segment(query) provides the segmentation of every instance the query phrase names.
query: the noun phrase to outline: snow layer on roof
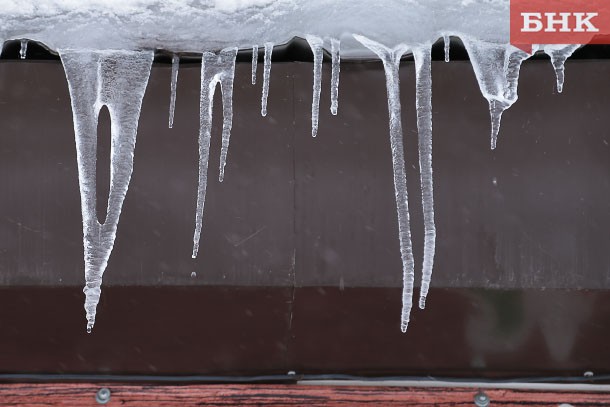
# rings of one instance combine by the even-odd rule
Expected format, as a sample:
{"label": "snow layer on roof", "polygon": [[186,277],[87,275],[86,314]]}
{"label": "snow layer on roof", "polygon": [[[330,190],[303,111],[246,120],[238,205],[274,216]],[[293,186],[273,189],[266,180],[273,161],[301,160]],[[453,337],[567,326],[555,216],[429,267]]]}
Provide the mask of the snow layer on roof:
{"label": "snow layer on roof", "polygon": [[7,39],[25,38],[42,42],[52,49],[161,49],[196,52],[222,49],[228,47],[251,48],[253,44],[261,45],[267,42],[282,44],[297,36],[313,35],[323,38],[342,39],[342,58],[372,56],[371,52],[354,40],[351,34],[362,34],[373,40],[392,46],[401,43],[414,45],[434,42],[445,33],[459,36],[463,35],[497,43],[507,43],[509,36],[509,0],[473,0],[460,2],[453,0],[389,0],[376,3],[369,0],[304,1],[290,0],[89,0],[28,0],[22,1],[0,0],[0,18],[3,22],[0,32],[0,38]]}

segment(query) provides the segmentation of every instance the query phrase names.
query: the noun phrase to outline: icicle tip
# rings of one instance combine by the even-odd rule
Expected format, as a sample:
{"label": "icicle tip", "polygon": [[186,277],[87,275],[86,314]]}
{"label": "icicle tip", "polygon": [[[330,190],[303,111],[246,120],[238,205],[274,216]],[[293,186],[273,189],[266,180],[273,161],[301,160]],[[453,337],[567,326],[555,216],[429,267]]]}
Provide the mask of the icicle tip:
{"label": "icicle tip", "polygon": [[424,310],[426,305],[426,296],[420,296],[419,303],[419,308],[422,310]]}

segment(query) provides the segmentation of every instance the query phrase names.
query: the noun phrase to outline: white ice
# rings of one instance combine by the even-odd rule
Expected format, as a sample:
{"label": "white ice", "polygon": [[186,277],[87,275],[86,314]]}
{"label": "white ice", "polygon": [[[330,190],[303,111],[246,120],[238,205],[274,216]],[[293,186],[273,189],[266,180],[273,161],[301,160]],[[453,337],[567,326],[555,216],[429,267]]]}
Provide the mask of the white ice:
{"label": "white ice", "polygon": [[269,87],[271,67],[271,61],[273,49],[273,44],[268,42],[264,44],[264,62],[263,79],[263,83],[261,103],[261,115],[266,117],[267,113],[267,103],[269,91]]}
{"label": "white ice", "polygon": [[235,68],[235,61],[237,53],[237,48],[229,48],[221,51],[218,55],[210,52],[204,52],[202,57],[200,99],[199,161],[199,175],[197,201],[196,223],[193,241],[193,248],[192,257],[196,259],[198,252],[203,220],[205,199],[207,186],[209,153],[211,137],[213,102],[216,85],[220,84],[222,94],[223,112],[223,122],[222,141],[219,174],[219,182],[223,180],[232,124],[232,99]]}
{"label": "white ice", "polygon": [[464,35],[494,43],[509,43],[509,0],[385,0],[382,7],[374,7],[369,0],[306,0],[92,0],[88,1],[66,0],[23,0],[1,2],[0,17],[3,23],[0,29],[0,38],[15,39],[25,38],[43,43],[51,49],[163,49],[174,53],[187,52],[216,51],[229,47],[249,50],[253,44],[261,45],[267,42],[279,45],[286,43],[296,36],[314,35],[323,38],[335,38],[341,41],[342,59],[368,58],[375,55],[352,38],[351,33],[365,33],[367,37],[384,44],[396,44],[402,42],[414,45],[433,42],[446,33],[460,37]]}
{"label": "white ice", "polygon": [[[176,53],[205,51],[202,58],[201,81],[199,152],[199,179],[193,257],[197,256],[203,219],[211,130],[213,97],[217,83],[221,86],[223,105],[223,125],[219,180],[223,180],[232,123],[232,91],[237,49],[252,49],[252,84],[256,83],[258,47],[251,44],[264,44],[264,58],[261,115],[267,114],[272,53],[274,44],[284,44],[297,36],[306,38],[314,54],[312,117],[312,136],[317,135],[324,39],[329,39],[332,60],[330,113],[337,115],[340,59],[379,57],[383,62],[387,87],[392,158],[403,274],[403,303],[401,329],[406,331],[412,306],[414,271],[404,157],[398,70],[401,56],[409,50],[413,51],[416,70],[416,95],[420,169],[425,231],[420,308],[424,307],[433,267],[435,238],[432,173],[432,143],[430,45],[440,37],[444,39],[445,61],[449,60],[450,34],[461,38],[467,50],[482,93],[489,103],[491,119],[491,148],[496,147],[502,113],[516,102],[520,65],[530,55],[509,45],[509,0],[388,0],[373,10],[369,0],[304,1],[288,0],[111,0],[80,1],[70,0],[24,0],[19,2],[3,2],[0,8],[0,38],[21,40],[20,58],[26,57],[28,40],[39,41],[53,50],[59,50],[69,83],[73,109],[81,194],[85,251],[86,307],[89,330],[93,326],[103,273],[113,246],[120,213],[131,175],[138,116],[155,49],[173,51],[169,127],[173,126],[179,60]],[[105,224],[99,224],[96,215],[95,168],[98,112],[103,105],[108,106],[112,122],[111,184]],[[537,46],[549,55],[557,76],[557,91],[563,91],[564,62],[578,46],[546,45]],[[400,44],[392,49],[380,44]],[[355,32],[365,33],[366,37],[350,34]]]}
{"label": "white ice", "polygon": [[307,34],[306,39],[313,53],[313,84],[312,107],[311,111],[312,125],[312,137],[316,137],[319,123],[319,109],[321,90],[321,80],[323,56],[323,40],[319,37],[308,35]]}
{"label": "white ice", "polygon": [[338,110],[338,94],[339,90],[340,68],[340,40],[333,38],[331,40],[332,71],[331,74],[331,107],[330,105],[331,114],[337,115]]}
{"label": "white ice", "polygon": [[376,54],[383,63],[386,79],[389,116],[390,138],[394,180],[395,194],[397,209],[400,249],[403,268],[403,285],[401,323],[401,332],[406,332],[410,318],[412,303],[414,280],[414,263],[411,237],[407,185],[404,154],[399,81],[399,68],[401,56],[409,50],[405,44],[398,45],[392,49],[360,35],[353,35],[357,40]]}
{"label": "white ice", "polygon": [[170,86],[170,95],[169,118],[169,123],[168,127],[173,129],[174,115],[175,111],[176,95],[177,82],[179,70],[179,65],[180,59],[178,55],[173,55],[172,58],[171,83]]}
{"label": "white ice", "polygon": [[[75,134],[83,226],[83,235],[86,284],[84,290],[86,297],[85,305],[88,333],[95,324],[96,308],[100,298],[102,278],[114,245],[121,210],[128,188],[133,168],[133,160],[139,116],[142,102],[149,76],[154,54],[152,51],[85,51],[62,49],[59,53],[63,64],[70,92]],[[111,120],[111,162],[110,187],[105,222],[100,225],[96,212],[96,194],[97,127],[99,111],[103,106],[107,106]]]}

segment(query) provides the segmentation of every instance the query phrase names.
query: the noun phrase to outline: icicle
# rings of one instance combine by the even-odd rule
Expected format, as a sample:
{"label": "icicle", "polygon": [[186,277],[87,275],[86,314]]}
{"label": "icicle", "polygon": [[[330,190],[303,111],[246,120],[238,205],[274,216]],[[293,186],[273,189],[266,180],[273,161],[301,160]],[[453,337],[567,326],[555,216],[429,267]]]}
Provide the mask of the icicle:
{"label": "icicle", "polygon": [[252,51],[252,61],[251,76],[251,80],[252,86],[256,84],[257,65],[258,59],[258,46],[254,45]]}
{"label": "icicle", "polygon": [[331,39],[332,70],[331,77],[331,105],[330,110],[333,115],[337,115],[338,107],[338,92],[339,88],[340,66],[340,41],[336,39]]}
{"label": "icicle", "polygon": [[273,44],[269,42],[264,44],[264,68],[263,85],[261,105],[261,115],[266,117],[267,113],[267,102],[269,90],[269,86],[271,66],[271,60],[273,49]]}
{"label": "icicle", "polygon": [[235,61],[237,53],[237,48],[228,48],[221,51],[218,55],[208,52],[204,52],[202,57],[200,107],[199,157],[199,176],[196,219],[192,257],[196,258],[198,251],[203,219],[203,215],[207,183],[207,177],[209,153],[211,134],[213,101],[216,85],[220,83],[222,95],[223,111],[223,125],[219,180],[222,182],[230,138],[230,133],[232,125],[232,100],[235,65]]}
{"label": "icicle", "polygon": [[176,95],[177,82],[179,69],[179,65],[180,59],[178,55],[173,55],[172,60],[171,83],[171,91],[169,111],[169,128],[173,128],[174,116],[175,111]]}
{"label": "icicle", "polygon": [[502,113],[517,101],[517,89],[520,67],[523,61],[531,55],[510,45],[499,45],[470,39],[463,37],[463,42],[467,50],[482,93],[489,103],[491,119],[491,149],[496,148]]}
{"label": "icicle", "polygon": [[20,59],[26,59],[28,43],[28,40],[26,39],[21,39],[20,46],[21,44],[20,53]]}
{"label": "icicle", "polygon": [[318,129],[319,117],[319,109],[321,89],[321,79],[323,55],[323,40],[317,36],[307,35],[306,39],[309,44],[314,56],[313,71],[313,85],[312,108],[312,137],[316,137]]}
{"label": "icicle", "polygon": [[543,50],[550,58],[553,66],[555,70],[557,81],[557,89],[558,93],[562,93],[564,80],[564,74],[565,70],[564,65],[565,61],[582,45],[570,44],[572,45],[544,45]]}
{"label": "icicle", "polygon": [[436,232],[434,218],[433,180],[432,157],[432,102],[431,51],[430,47],[414,49],[413,53],[415,62],[416,74],[416,102],[419,145],[419,155],[420,175],[422,191],[422,201],[425,233],[421,288],[420,292],[419,307],[424,310],[431,279],[434,261]]}
{"label": "icicle", "polygon": [[444,58],[445,62],[450,62],[450,38],[448,35],[444,35],[443,37],[444,43]]}
{"label": "icicle", "polygon": [[398,221],[400,248],[403,267],[403,293],[402,297],[403,305],[401,319],[401,332],[406,332],[410,318],[412,303],[414,276],[414,265],[412,249],[408,203],[408,197],[404,156],[399,83],[399,70],[400,58],[408,50],[407,46],[403,44],[391,49],[360,35],[353,35],[357,40],[379,56],[383,63],[386,76],[389,116],[390,140],[392,155],[396,204],[397,204]]}
{"label": "icicle", "polygon": [[[95,324],[96,308],[101,292],[102,277],[108,262],[114,243],[123,202],[127,192],[133,168],[133,159],[139,115],[154,55],[153,51],[89,51],[59,50],[69,87],[74,123],[83,224],[83,232],[86,285],[84,291],[86,296],[85,309],[88,322],[87,327],[89,333]],[[107,208],[107,215],[104,224],[99,223],[96,212],[96,170],[97,148],[97,127],[99,110],[105,105],[110,113],[112,146],[111,153],[111,182]]]}

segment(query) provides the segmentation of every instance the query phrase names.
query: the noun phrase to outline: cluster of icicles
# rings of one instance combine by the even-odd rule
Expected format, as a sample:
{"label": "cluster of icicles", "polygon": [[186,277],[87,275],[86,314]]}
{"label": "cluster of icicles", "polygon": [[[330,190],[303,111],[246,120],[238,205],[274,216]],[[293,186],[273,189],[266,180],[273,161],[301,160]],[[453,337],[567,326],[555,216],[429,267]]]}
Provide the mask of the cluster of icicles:
{"label": "cluster of icicles", "polygon": [[[87,331],[91,332],[95,322],[96,308],[100,298],[102,278],[114,244],[121,210],[133,169],[133,161],[139,115],[154,56],[154,51],[110,51],[58,49],[69,86],[74,123],[83,221]],[[415,47],[402,44],[390,48],[360,35],[353,36],[380,58],[385,71],[389,114],[389,129],[403,275],[401,331],[407,330],[411,312],[415,272],[411,237],[403,142],[399,81],[399,67],[402,56],[409,52],[413,55],[416,74],[416,98],[419,157],[424,223],[424,247],[419,308],[424,309],[431,279],[435,250],[436,233],[434,219],[432,161],[431,44]],[[199,174],[196,217],[192,257],[197,257],[203,220],[210,148],[213,101],[217,83],[221,86],[223,109],[223,123],[219,181],[223,181],[232,124],[232,98],[237,48],[227,48],[218,53],[204,52],[202,56],[200,99]],[[462,38],[468,52],[483,95],[489,102],[491,117],[491,148],[495,148],[502,113],[517,100],[517,82],[522,61],[532,55],[508,45],[495,44]],[[111,119],[111,182],[105,223],[101,224],[96,215],[96,187],[97,125],[99,110],[107,106]],[[312,137],[317,136],[318,126],[324,39],[311,35],[305,37],[313,52]],[[579,46],[534,46],[533,52],[541,49],[549,55],[557,75],[557,91],[562,92],[565,61]],[[340,66],[340,41],[328,38],[332,59],[331,88],[331,114],[337,115]],[[265,42],[261,114],[266,117],[273,44]],[[175,54],[172,61],[169,127],[173,126],[179,63],[179,57]],[[258,46],[252,48],[252,84],[256,84]],[[445,61],[449,62],[449,37],[444,35]],[[26,58],[27,41],[22,39],[20,57]]]}

